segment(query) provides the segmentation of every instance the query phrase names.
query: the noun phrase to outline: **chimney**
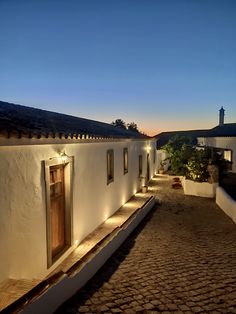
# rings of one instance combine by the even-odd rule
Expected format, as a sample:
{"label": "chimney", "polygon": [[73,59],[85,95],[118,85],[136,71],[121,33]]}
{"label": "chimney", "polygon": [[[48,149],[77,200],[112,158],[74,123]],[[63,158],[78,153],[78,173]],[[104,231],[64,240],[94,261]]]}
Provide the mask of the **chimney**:
{"label": "chimney", "polygon": [[224,117],[225,113],[224,115],[225,110],[223,109],[223,105],[219,111],[219,126],[220,126],[224,125]]}

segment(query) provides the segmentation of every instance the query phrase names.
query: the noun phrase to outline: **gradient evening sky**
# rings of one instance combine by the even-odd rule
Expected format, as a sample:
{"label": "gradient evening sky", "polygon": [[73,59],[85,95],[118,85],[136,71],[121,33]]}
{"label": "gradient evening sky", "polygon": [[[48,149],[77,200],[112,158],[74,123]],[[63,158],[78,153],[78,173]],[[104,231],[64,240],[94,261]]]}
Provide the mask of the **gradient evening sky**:
{"label": "gradient evening sky", "polygon": [[210,128],[218,124],[218,111],[223,104],[226,110],[226,122],[236,122],[236,0],[230,0],[12,0],[0,0],[0,100],[61,112],[111,123],[115,118],[121,118],[127,122],[135,121],[141,130],[153,135],[163,131],[202,128]]}

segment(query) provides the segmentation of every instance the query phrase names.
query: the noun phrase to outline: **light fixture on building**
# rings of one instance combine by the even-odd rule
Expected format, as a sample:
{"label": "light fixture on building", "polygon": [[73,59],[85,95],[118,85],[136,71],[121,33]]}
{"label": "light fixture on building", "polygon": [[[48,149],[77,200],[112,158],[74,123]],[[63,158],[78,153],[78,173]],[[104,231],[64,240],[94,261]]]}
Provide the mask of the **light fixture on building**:
{"label": "light fixture on building", "polygon": [[71,160],[71,156],[69,156],[64,152],[66,151],[62,151],[61,153],[60,151],[60,156],[62,163],[66,163],[66,162]]}
{"label": "light fixture on building", "polygon": [[68,155],[64,152],[66,151],[61,151],[60,153],[59,151],[59,156],[57,156],[49,158],[50,160],[54,160],[55,159],[59,160],[63,163],[65,164],[67,162],[71,161],[72,158],[73,157]]}

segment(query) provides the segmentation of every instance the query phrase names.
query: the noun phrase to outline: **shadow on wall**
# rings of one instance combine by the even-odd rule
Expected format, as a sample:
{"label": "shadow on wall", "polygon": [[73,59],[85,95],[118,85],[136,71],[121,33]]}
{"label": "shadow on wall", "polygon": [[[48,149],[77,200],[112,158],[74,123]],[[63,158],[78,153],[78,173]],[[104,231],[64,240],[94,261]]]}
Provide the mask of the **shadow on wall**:
{"label": "shadow on wall", "polygon": [[81,289],[70,299],[54,313],[60,314],[65,313],[67,308],[70,306],[70,313],[77,313],[78,308],[85,305],[86,301],[96,293],[110,278],[115,272],[120,265],[126,258],[133,247],[135,243],[137,237],[151,218],[157,208],[157,204],[147,215],[144,219],[137,227],[120,247],[108,260],[90,281]]}

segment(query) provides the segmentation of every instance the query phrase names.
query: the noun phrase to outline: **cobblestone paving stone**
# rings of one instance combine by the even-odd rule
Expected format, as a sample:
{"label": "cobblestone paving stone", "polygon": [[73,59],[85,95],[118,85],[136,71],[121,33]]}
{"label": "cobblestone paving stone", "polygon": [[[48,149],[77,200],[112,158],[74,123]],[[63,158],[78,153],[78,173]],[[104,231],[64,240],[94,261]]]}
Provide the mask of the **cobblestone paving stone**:
{"label": "cobblestone paving stone", "polygon": [[171,182],[169,177],[160,177],[158,182],[159,187],[156,193],[161,202],[161,206],[156,206],[148,216],[95,276],[72,298],[59,309],[57,313],[154,313],[171,314],[210,313],[214,314],[225,313],[236,313],[236,226],[217,206],[213,200],[183,195],[182,190],[170,190]]}

